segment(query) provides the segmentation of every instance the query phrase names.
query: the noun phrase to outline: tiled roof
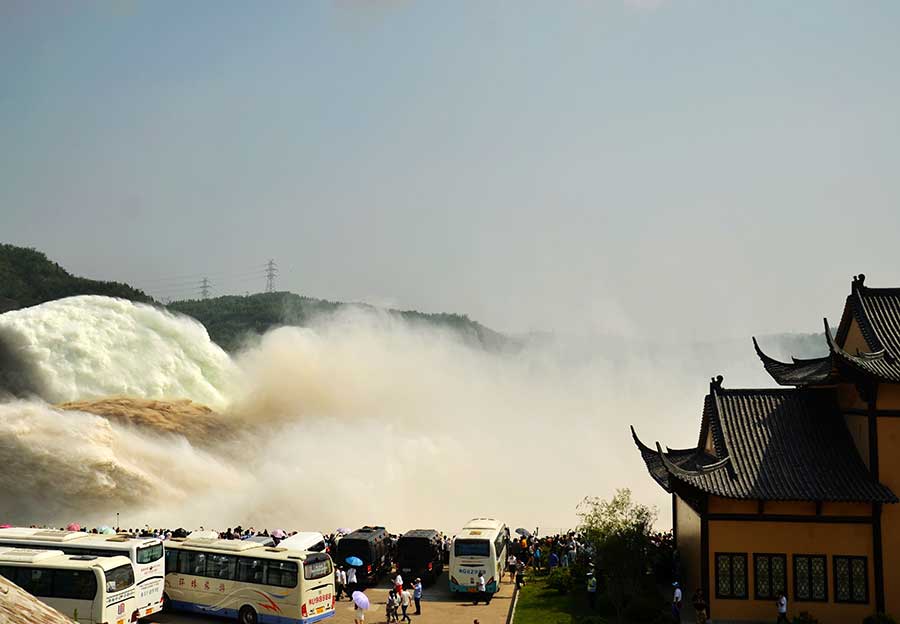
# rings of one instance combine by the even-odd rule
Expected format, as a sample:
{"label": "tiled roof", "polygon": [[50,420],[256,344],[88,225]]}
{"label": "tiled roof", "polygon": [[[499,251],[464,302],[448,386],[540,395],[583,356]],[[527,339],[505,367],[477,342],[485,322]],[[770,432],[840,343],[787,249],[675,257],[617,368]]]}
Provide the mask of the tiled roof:
{"label": "tiled roof", "polygon": [[[826,341],[830,354],[822,358],[803,360],[794,358],[792,363],[781,362],[763,353],[754,339],[755,348],[765,368],[778,384],[796,386],[820,385],[834,383],[846,372],[855,373],[881,381],[900,382],[900,288],[869,288],[864,285],[865,275],[860,275],[853,278],[851,293],[847,298],[845,307],[836,336],[832,336],[827,320],[825,324]],[[843,349],[853,320],[857,323],[871,352],[851,353]]]}
{"label": "tiled roof", "polygon": [[753,341],[754,347],[766,370],[779,385],[790,386],[796,386],[817,385],[831,383],[837,379],[837,372],[831,354],[820,358],[808,359],[792,358],[792,363],[782,362],[770,357],[761,350],[755,337]]}
{"label": "tiled roof", "polygon": [[696,449],[664,450],[657,444],[655,451],[633,436],[652,477],[669,492],[679,481],[708,494],[739,499],[810,501],[897,502],[897,498],[891,490],[873,479],[860,458],[838,409],[833,390],[781,389],[747,390],[724,390],[717,381],[713,383],[705,404],[703,431],[711,431],[716,452],[715,458],[705,452],[702,439]]}

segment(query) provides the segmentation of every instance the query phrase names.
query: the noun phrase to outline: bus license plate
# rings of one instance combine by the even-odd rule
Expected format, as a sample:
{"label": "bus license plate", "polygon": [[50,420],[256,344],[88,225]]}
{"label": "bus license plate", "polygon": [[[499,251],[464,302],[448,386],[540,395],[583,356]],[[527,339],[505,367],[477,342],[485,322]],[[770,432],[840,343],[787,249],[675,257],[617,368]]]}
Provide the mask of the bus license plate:
{"label": "bus license plate", "polygon": [[477,592],[477,588],[468,588],[467,591],[469,593],[475,593]]}

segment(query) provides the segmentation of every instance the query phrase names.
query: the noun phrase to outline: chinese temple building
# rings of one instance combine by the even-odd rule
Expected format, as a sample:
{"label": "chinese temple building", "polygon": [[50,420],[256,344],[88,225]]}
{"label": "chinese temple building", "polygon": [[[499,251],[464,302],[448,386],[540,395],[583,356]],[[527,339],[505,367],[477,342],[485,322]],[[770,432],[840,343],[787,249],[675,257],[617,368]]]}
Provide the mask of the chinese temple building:
{"label": "chinese temple building", "polygon": [[775,596],[781,591],[788,597],[790,617],[806,610],[823,624],[858,622],[876,612],[900,614],[900,506],[895,492],[900,492],[900,288],[868,288],[863,275],[855,277],[835,334],[825,319],[825,357],[781,362],[766,355],[753,340],[762,365],[782,389],[734,389],[724,387],[722,376],[713,379],[704,401],[697,447],[674,449],[644,445],[632,428],[633,437],[652,478],[672,496],[673,524],[686,599],[700,586],[707,593],[711,617],[717,622],[773,620]]}

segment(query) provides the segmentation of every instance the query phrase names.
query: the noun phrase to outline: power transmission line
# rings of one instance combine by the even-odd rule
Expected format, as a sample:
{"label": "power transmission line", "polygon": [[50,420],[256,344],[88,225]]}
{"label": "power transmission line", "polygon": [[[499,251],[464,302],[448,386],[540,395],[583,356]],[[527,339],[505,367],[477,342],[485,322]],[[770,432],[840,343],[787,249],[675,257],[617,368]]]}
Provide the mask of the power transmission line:
{"label": "power transmission line", "polygon": [[275,261],[271,258],[266,265],[266,293],[273,293],[275,289],[274,287],[274,283],[278,270]]}
{"label": "power transmission line", "polygon": [[208,278],[204,277],[201,281],[199,288],[202,299],[208,299],[210,290],[210,282]]}

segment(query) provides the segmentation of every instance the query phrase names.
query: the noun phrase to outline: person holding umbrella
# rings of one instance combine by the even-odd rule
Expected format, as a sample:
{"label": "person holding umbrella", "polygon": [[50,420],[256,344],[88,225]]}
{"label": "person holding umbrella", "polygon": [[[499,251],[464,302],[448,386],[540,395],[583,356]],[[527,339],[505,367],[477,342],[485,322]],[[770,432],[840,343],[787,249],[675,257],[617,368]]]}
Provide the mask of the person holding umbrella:
{"label": "person holding umbrella", "polygon": [[355,606],[354,615],[354,624],[364,624],[365,620],[365,611],[369,610],[370,603],[368,598],[364,592],[360,591],[353,591],[351,598]]}
{"label": "person holding umbrella", "polygon": [[358,584],[356,569],[356,565],[362,565],[362,561],[356,557],[349,557],[345,560],[349,567],[346,572],[346,591],[351,599],[357,588]]}

